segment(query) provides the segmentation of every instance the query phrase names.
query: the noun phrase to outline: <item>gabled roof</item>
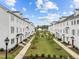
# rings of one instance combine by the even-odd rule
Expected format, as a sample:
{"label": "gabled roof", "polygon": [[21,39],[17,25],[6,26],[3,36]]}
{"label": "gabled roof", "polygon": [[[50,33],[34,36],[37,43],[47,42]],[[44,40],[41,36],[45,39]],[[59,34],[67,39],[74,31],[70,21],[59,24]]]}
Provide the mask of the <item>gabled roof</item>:
{"label": "gabled roof", "polygon": [[[20,19],[29,23],[32,23],[24,19],[29,19],[27,18],[21,17],[22,15],[23,14],[19,11],[12,11],[7,8],[4,6],[0,4],[0,7],[6,11],[6,12],[11,14],[19,18]],[[16,14],[16,13],[20,13],[20,16]]]}

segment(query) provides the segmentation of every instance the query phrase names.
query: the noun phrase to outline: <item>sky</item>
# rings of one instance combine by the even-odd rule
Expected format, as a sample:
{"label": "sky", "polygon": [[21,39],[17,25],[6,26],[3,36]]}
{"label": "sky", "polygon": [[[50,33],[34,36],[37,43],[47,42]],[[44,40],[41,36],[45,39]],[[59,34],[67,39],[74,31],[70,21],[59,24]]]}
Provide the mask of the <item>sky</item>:
{"label": "sky", "polygon": [[74,10],[79,8],[79,0],[0,0],[0,4],[3,5],[9,9],[13,11],[19,11],[24,14],[22,15],[27,18],[29,18],[29,21],[33,22],[35,26],[40,25],[49,25],[51,22],[59,20],[60,17],[63,16],[68,16],[74,13]]}

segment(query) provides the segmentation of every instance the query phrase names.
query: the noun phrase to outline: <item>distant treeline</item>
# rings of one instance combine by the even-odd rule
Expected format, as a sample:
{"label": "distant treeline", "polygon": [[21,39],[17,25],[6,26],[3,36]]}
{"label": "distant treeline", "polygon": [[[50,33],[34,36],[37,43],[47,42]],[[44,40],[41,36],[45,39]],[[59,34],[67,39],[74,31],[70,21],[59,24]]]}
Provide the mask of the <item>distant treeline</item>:
{"label": "distant treeline", "polygon": [[48,25],[44,25],[40,26],[35,27],[38,29],[39,28],[44,29],[48,29]]}

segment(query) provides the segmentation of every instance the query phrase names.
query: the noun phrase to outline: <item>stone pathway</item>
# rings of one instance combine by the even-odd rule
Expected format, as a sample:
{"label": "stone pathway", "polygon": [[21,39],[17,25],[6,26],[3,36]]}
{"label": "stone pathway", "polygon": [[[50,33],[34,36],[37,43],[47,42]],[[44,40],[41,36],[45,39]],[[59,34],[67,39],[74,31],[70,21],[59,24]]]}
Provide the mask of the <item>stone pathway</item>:
{"label": "stone pathway", "polygon": [[32,41],[34,37],[32,37],[32,38],[24,47],[14,59],[23,59],[23,57],[30,46]]}
{"label": "stone pathway", "polygon": [[59,45],[66,51],[76,59],[79,59],[79,55],[67,47],[55,39],[52,39]]}

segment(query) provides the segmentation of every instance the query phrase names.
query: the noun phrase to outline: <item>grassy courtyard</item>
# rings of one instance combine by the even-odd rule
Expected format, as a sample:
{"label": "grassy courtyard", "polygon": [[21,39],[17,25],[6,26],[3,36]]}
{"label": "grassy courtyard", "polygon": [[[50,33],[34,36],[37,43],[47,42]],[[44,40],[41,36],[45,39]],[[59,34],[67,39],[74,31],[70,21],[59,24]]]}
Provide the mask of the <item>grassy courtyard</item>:
{"label": "grassy courtyard", "polygon": [[31,46],[28,50],[26,54],[26,56],[30,56],[31,54],[35,56],[37,53],[40,57],[41,54],[45,54],[46,57],[49,53],[51,55],[55,55],[59,56],[60,55],[64,56],[68,56],[70,55],[57,44],[53,41],[53,37],[49,32],[45,31],[39,31],[41,32],[37,31],[35,35],[35,37],[33,41],[32,42]]}
{"label": "grassy courtyard", "polygon": [[[12,51],[8,53],[8,59],[14,59],[15,56],[20,52],[23,47],[17,46],[19,47],[15,47],[17,48]],[[0,59],[5,59],[5,52],[0,52]]]}

